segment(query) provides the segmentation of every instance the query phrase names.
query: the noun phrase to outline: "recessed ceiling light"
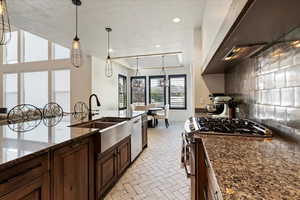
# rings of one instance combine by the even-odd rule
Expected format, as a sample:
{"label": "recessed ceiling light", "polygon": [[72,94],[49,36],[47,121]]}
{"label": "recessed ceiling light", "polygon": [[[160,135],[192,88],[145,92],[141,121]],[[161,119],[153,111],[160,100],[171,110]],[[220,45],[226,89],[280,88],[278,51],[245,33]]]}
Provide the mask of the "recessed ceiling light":
{"label": "recessed ceiling light", "polygon": [[158,44],[154,46],[157,48],[159,48],[162,47]]}
{"label": "recessed ceiling light", "polygon": [[114,51],[113,49],[109,49],[109,51],[110,53]]}
{"label": "recessed ceiling light", "polygon": [[173,19],[174,24],[175,23],[179,23],[181,20],[181,19],[177,17]]}

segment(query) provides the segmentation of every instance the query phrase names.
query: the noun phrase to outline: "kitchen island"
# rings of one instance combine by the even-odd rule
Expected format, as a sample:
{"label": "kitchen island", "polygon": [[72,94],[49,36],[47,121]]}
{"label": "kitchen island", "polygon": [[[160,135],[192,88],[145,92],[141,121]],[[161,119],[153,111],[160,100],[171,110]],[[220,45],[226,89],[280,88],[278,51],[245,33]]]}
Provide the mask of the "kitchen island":
{"label": "kitchen island", "polygon": [[[87,123],[88,119],[76,119],[72,115],[64,116],[59,123],[54,126],[48,126],[42,122],[38,126],[31,130],[23,133],[14,131],[7,125],[1,126],[0,145],[1,154],[0,159],[0,200],[6,200],[19,199],[34,200],[41,199],[46,200],[51,199],[55,200],[66,199],[88,199],[92,200],[97,199],[101,199],[120,177],[131,163],[131,129],[118,129],[122,126],[126,127],[128,122],[135,118],[140,117],[144,118],[144,112],[116,111],[109,111],[93,116],[93,120],[98,120],[104,117],[111,117],[123,119],[123,122],[117,123],[111,127],[107,127],[102,130],[98,128],[82,128],[74,126],[69,127],[69,125],[81,123]],[[110,142],[111,146],[105,146],[104,150],[101,136],[110,133],[115,134]],[[128,133],[118,132],[120,130],[125,130],[129,131]]]}

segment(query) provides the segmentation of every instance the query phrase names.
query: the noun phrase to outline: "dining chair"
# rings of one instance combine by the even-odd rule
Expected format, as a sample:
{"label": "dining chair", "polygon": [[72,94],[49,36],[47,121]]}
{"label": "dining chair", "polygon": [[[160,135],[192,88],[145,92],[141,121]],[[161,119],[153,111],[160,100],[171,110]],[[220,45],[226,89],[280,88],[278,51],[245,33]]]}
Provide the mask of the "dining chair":
{"label": "dining chair", "polygon": [[135,104],[130,104],[131,110],[134,111],[135,111],[135,106],[136,108]]}
{"label": "dining chair", "polygon": [[154,118],[155,120],[164,119],[165,121],[165,125],[167,129],[169,126],[169,120],[168,122],[169,114],[169,104],[166,104],[164,108],[164,110],[160,111],[157,112],[155,116],[154,114]]}

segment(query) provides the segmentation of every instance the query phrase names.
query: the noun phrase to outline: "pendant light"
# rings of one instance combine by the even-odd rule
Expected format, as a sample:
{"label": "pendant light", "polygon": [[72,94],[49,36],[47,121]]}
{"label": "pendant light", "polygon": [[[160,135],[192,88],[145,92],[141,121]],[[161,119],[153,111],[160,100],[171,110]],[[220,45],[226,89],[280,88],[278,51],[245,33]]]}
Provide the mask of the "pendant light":
{"label": "pendant light", "polygon": [[165,66],[165,57],[163,54],[162,59],[162,69],[161,73],[165,76],[163,80],[162,78],[160,81],[160,86],[163,87],[168,87],[168,83],[166,77],[167,76]]}
{"label": "pendant light", "polygon": [[4,45],[8,44],[8,43],[11,39],[11,29],[8,12],[7,7],[6,0],[0,0],[0,16],[1,20],[0,29],[0,45]]}
{"label": "pendant light", "polygon": [[78,36],[78,6],[81,6],[81,1],[79,0],[72,0],[72,1],[76,8],[76,34],[74,39],[73,39],[71,51],[71,62],[73,66],[79,68],[82,64],[82,54],[80,40]]}
{"label": "pendant light", "polygon": [[[137,77],[141,75],[139,69],[139,62],[138,64],[139,59],[137,56],[136,61],[136,71],[135,76]],[[133,86],[137,88],[141,88],[142,86],[142,81],[137,79],[134,81],[134,82]]]}
{"label": "pendant light", "polygon": [[105,68],[105,73],[106,77],[110,78],[111,76],[112,78],[113,72],[112,65],[112,61],[110,55],[110,33],[112,30],[112,29],[108,27],[104,29],[106,30],[108,37],[107,53],[106,65]]}

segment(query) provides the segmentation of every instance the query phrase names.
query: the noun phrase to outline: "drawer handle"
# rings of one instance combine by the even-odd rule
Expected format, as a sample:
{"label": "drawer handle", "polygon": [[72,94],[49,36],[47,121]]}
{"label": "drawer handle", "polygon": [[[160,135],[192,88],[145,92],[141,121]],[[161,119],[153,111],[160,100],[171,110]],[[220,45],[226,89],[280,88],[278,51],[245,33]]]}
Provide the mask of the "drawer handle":
{"label": "drawer handle", "polygon": [[36,168],[41,167],[42,165],[41,163],[37,165],[27,169],[27,170],[24,171],[19,173],[19,174],[16,175],[10,178],[4,179],[0,181],[0,185],[2,185],[12,181],[16,178],[24,175],[28,173]]}

